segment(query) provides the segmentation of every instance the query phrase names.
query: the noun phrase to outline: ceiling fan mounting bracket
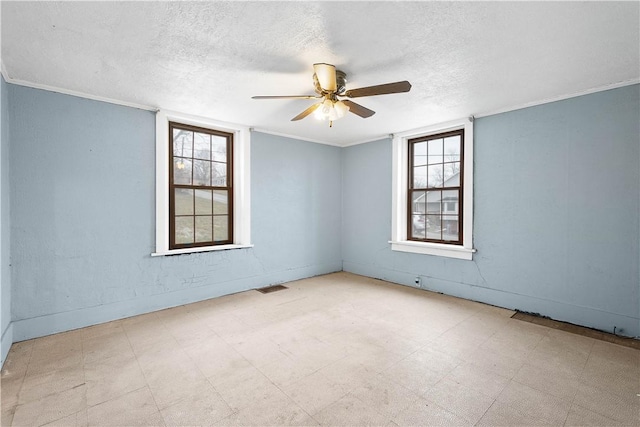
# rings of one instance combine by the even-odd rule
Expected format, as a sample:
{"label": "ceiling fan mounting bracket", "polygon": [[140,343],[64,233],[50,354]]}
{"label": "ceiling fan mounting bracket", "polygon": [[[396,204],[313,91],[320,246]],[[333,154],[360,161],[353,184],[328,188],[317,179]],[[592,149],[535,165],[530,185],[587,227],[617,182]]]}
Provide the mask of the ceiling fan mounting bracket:
{"label": "ceiling fan mounting bracket", "polygon": [[315,91],[317,94],[324,96],[328,94],[335,94],[339,95],[343,94],[346,90],[346,84],[347,80],[346,77],[346,73],[340,70],[336,70],[336,91],[327,91],[323,90],[320,84],[316,73],[313,74],[313,79]]}

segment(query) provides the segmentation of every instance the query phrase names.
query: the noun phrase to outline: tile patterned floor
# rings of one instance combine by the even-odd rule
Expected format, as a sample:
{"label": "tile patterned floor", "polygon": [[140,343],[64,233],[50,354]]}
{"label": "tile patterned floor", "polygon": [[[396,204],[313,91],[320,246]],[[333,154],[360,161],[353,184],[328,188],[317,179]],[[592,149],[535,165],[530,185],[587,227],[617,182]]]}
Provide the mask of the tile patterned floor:
{"label": "tile patterned floor", "polygon": [[288,289],[268,294],[251,291],[60,334],[14,344],[1,375],[2,425],[32,426],[237,425],[337,425],[360,426],[493,425],[640,426],[640,351],[511,318],[511,311],[345,273],[339,273],[288,283]]}

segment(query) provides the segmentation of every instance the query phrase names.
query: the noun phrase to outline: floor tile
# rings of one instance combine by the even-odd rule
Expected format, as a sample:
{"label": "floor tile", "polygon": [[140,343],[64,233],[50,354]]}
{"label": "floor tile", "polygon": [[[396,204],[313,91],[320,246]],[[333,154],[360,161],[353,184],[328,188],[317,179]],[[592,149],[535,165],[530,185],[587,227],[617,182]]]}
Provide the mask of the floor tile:
{"label": "floor tile", "polygon": [[316,371],[326,377],[334,384],[338,385],[346,390],[353,390],[365,384],[367,380],[373,376],[377,375],[378,372],[372,368],[361,364],[357,360],[347,357],[326,366],[318,371]]}
{"label": "floor tile", "polygon": [[277,386],[255,367],[250,366],[236,372],[236,375],[225,376],[221,381],[219,378],[213,377],[209,378],[215,389],[230,407],[233,411],[238,411],[248,406],[268,400],[283,393]]}
{"label": "floor tile", "polygon": [[109,358],[121,354],[134,354],[127,336],[123,330],[121,331],[117,329],[110,333],[90,338],[84,340],[82,344],[84,359],[85,362],[92,362],[97,360]]}
{"label": "floor tile", "polygon": [[582,384],[579,380],[574,377],[566,376],[559,373],[532,366],[528,364],[524,364],[515,376],[513,380],[519,383],[568,401],[572,402]]}
{"label": "floor tile", "polygon": [[521,426],[563,426],[565,421],[552,422],[535,414],[529,413],[525,414],[521,412],[515,407],[506,402],[495,401],[476,425],[477,426],[485,426],[489,427],[494,426],[506,427]]}
{"label": "floor tile", "polygon": [[310,415],[313,415],[341,398],[349,392],[349,387],[331,380],[320,372],[316,372],[296,382],[289,384],[282,389],[288,396]]}
{"label": "floor tile", "polygon": [[1,412],[0,425],[5,426],[10,426],[13,420],[14,415],[16,407],[15,405],[5,407],[4,404]]}
{"label": "floor tile", "polygon": [[273,395],[266,399],[248,406],[227,418],[221,421],[224,425],[226,420],[232,425],[255,426],[283,426],[306,425],[315,425],[315,420],[287,396],[283,394]]}
{"label": "floor tile", "polygon": [[385,377],[420,395],[424,394],[439,382],[446,374],[445,370],[437,371],[430,369],[434,367],[437,369],[442,368],[435,365],[422,362],[409,357],[397,363],[382,373]]}
{"label": "floor tile", "polygon": [[214,377],[223,378],[228,376],[236,370],[245,368],[252,365],[245,358],[224,341],[216,341],[212,343],[202,343],[202,345],[188,347],[184,350],[188,357],[203,374],[206,377]]}
{"label": "floor tile", "polygon": [[443,378],[458,383],[466,387],[479,392],[490,397],[495,398],[502,392],[509,383],[509,379],[494,372],[487,371],[472,364],[465,363],[456,367],[448,374]]}
{"label": "floor tile", "polygon": [[50,394],[39,399],[22,404],[17,406],[15,412],[13,419],[13,425],[22,426],[39,426],[63,418],[80,411],[86,408],[86,387],[83,385],[54,394]]}
{"label": "floor tile", "polygon": [[312,416],[321,426],[380,426],[388,424],[391,420],[388,414],[381,414],[352,395],[346,395],[337,401]]}
{"label": "floor tile", "polygon": [[474,352],[460,356],[464,360],[470,364],[487,371],[493,372],[507,378],[513,378],[524,364],[526,360],[526,356],[522,354],[517,354],[505,352],[496,352],[492,350],[479,347]]}
{"label": "floor tile", "polygon": [[448,411],[434,403],[422,398],[414,402],[402,412],[393,418],[393,422],[399,426],[472,426],[473,423]]}
{"label": "floor tile", "polygon": [[362,386],[353,390],[350,394],[358,399],[371,408],[387,416],[391,419],[420,397],[418,394],[382,375],[378,375],[371,378]]}
{"label": "floor tile", "polygon": [[212,425],[229,416],[234,412],[226,403],[219,394],[212,389],[200,390],[194,395],[188,396],[169,406],[160,411],[167,426],[205,426]]}
{"label": "floor tile", "polygon": [[0,391],[2,399],[1,404],[2,410],[4,411],[16,406],[18,404],[19,394],[23,384],[24,380],[24,374],[21,376],[9,376],[0,378]]}
{"label": "floor tile", "polygon": [[146,381],[135,356],[126,354],[126,353],[108,358],[85,363],[84,376],[87,388],[87,405],[92,406],[107,401],[141,388],[146,385]]}
{"label": "floor tile", "polygon": [[577,378],[582,374],[590,354],[590,350],[596,340],[590,338],[580,339],[575,338],[583,338],[571,333],[560,331],[554,331],[563,334],[563,336],[556,335],[544,337],[526,358],[526,363],[549,371],[556,372],[562,375]]}
{"label": "floor tile", "polygon": [[18,403],[22,404],[40,399],[46,396],[59,393],[85,384],[84,372],[82,368],[74,367],[41,373],[36,373],[25,377],[20,393]]}
{"label": "floor tile", "polygon": [[293,360],[288,357],[284,357],[281,359],[257,368],[275,384],[280,387],[284,387],[287,385],[313,374],[318,369],[313,366],[311,366],[301,359],[297,360]]}
{"label": "floor tile", "polygon": [[88,408],[87,414],[89,426],[137,426],[164,425],[164,421],[155,403],[152,394],[146,386],[142,388],[112,400]]}
{"label": "floor tile", "polygon": [[564,425],[568,427],[595,426],[593,427],[610,426],[623,426],[627,424],[603,416],[587,409],[574,404],[570,410],[566,421]]}
{"label": "floor tile", "polygon": [[513,381],[511,381],[503,391],[496,399],[499,402],[507,405],[518,413],[523,415],[528,419],[535,419],[537,423],[548,425],[562,425],[566,419],[571,405],[571,402],[556,397]]}
{"label": "floor tile", "polygon": [[87,427],[88,423],[87,410],[83,410],[65,417],[51,422],[45,425],[45,427]]}
{"label": "floor tile", "polygon": [[463,418],[470,423],[474,424],[482,418],[495,399],[480,392],[469,388],[450,380],[443,380],[434,387],[429,390],[423,397],[427,400],[456,415]]}
{"label": "floor tile", "polygon": [[162,409],[173,404],[186,397],[197,393],[198,390],[208,389],[213,387],[199,371],[191,366],[186,366],[182,369],[158,374],[151,379],[146,378],[148,386],[158,407]]}
{"label": "floor tile", "polygon": [[585,408],[608,418],[611,418],[622,423],[630,425],[640,425],[640,398],[637,392],[624,395],[613,393],[609,388],[609,390],[585,384],[577,392],[574,402],[575,405]]}
{"label": "floor tile", "polygon": [[125,332],[122,324],[122,320],[118,320],[110,322],[95,325],[81,329],[83,342],[94,338],[119,332]]}

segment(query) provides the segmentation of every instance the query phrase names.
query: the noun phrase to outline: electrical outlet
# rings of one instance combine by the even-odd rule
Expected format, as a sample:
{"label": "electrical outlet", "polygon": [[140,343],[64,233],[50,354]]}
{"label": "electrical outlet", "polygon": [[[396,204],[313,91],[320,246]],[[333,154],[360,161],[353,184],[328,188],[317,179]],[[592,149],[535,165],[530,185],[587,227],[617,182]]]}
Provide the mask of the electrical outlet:
{"label": "electrical outlet", "polygon": [[420,276],[416,276],[414,281],[417,286],[420,287],[422,286],[422,281]]}

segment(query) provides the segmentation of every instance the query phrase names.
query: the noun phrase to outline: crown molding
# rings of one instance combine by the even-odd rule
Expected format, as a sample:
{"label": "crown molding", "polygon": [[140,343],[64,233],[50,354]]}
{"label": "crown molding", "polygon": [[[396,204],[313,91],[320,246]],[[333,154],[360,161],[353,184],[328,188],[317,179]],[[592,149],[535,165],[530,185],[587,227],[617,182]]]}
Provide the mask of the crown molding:
{"label": "crown molding", "polygon": [[543,99],[526,103],[488,111],[472,115],[476,118],[485,117],[532,107],[569,99],[605,91],[632,85],[640,83],[640,78],[631,79],[585,90]]}
{"label": "crown molding", "polygon": [[88,94],[83,92],[66,89],[48,85],[35,83],[17,79],[9,78],[5,73],[4,64],[2,69],[6,82],[9,83],[25,87],[49,91],[72,96],[119,105],[139,109],[150,111],[156,111],[160,109],[158,107],[134,103],[96,95]]}
{"label": "crown molding", "polygon": [[279,132],[271,131],[267,129],[261,128],[251,128],[253,131],[262,133],[294,139],[310,142],[338,147],[344,147],[344,145],[315,139],[298,136]]}

